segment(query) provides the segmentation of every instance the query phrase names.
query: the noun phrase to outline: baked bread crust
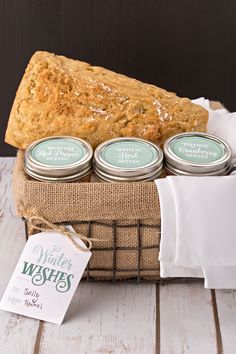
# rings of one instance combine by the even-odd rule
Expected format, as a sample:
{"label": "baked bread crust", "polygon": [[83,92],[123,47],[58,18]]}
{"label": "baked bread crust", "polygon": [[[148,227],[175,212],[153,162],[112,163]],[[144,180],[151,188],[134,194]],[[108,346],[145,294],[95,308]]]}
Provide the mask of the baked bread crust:
{"label": "baked bread crust", "polygon": [[102,142],[112,138],[126,136],[133,136],[149,140],[155,143],[162,145],[168,137],[178,133],[189,131],[205,132],[209,113],[200,106],[193,104],[188,98],[179,98],[174,94],[150,84],[146,84],[136,80],[100,67],[92,66],[86,63],[53,54],[46,52],[36,52],[30,60],[18,89],[11,111],[5,138],[6,142],[18,148],[26,148],[29,144],[38,139],[49,136],[64,135],[79,137],[88,141],[94,148]]}

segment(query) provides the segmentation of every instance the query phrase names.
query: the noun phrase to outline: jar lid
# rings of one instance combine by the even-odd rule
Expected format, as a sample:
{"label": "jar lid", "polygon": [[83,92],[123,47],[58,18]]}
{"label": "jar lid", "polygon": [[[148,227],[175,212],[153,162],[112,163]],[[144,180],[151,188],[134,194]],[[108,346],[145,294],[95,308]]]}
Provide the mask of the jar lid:
{"label": "jar lid", "polygon": [[210,134],[194,132],[184,133],[175,135],[167,140],[164,145],[165,165],[168,170],[178,175],[222,175],[227,173],[231,165],[231,149],[229,145],[221,139]]}
{"label": "jar lid", "polygon": [[71,180],[72,179],[83,177],[92,169],[92,161],[93,151],[91,146],[85,141],[81,139],[67,136],[53,136],[51,137],[43,138],[31,144],[27,149],[25,153],[25,171],[34,178],[42,180],[55,181]]}
{"label": "jar lid", "polygon": [[159,176],[162,172],[163,160],[163,154],[161,149],[155,144],[145,140],[137,138],[115,138],[99,145],[95,151],[94,156],[94,169],[96,174],[102,179],[112,181],[137,181],[150,179],[150,177],[156,178],[158,173]]}

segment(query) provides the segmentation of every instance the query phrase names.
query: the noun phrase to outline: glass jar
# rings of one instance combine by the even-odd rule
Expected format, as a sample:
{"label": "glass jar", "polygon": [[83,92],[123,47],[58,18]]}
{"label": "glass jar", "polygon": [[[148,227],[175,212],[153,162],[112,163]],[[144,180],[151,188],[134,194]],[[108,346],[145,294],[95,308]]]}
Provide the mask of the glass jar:
{"label": "glass jar", "polygon": [[76,181],[80,182],[89,181],[92,170],[92,164],[93,150],[89,143],[81,139],[68,136],[52,136],[34,142],[28,147],[25,153],[24,169],[27,174],[34,179],[41,181],[52,182],[72,182]]}
{"label": "glass jar", "polygon": [[100,181],[107,182],[119,182],[142,181],[152,181],[161,175],[163,168],[163,152],[157,145],[145,140],[137,138],[115,138],[99,145],[96,149],[94,155],[94,170],[95,174]]}
{"label": "glass jar", "polygon": [[231,166],[231,157],[232,155],[230,146],[221,139],[210,134],[194,132],[184,133],[175,135],[167,140],[164,145],[165,170],[167,174],[182,175],[207,176],[216,176],[225,175],[229,173]]}

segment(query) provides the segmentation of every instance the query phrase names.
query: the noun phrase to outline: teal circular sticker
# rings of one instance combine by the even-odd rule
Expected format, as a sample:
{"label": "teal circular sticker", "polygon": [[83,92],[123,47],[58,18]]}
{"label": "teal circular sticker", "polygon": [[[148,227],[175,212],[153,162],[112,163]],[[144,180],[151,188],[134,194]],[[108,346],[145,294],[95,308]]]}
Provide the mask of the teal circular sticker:
{"label": "teal circular sticker", "polygon": [[151,145],[140,142],[134,141],[117,141],[105,147],[103,151],[101,152],[101,156],[104,162],[114,167],[118,167],[126,169],[131,169],[148,166],[158,158],[158,151]]}
{"label": "teal circular sticker", "polygon": [[215,162],[219,160],[225,156],[225,149],[221,144],[214,140],[209,138],[203,137],[186,136],[181,138],[175,139],[170,143],[170,148],[172,152],[178,157],[183,160],[184,160],[199,164],[205,164]]}
{"label": "teal circular sticker", "polygon": [[59,166],[70,165],[81,161],[85,155],[85,149],[81,143],[68,139],[56,138],[54,139],[46,140],[36,145],[32,150],[31,154],[34,160],[45,165],[55,166]]}

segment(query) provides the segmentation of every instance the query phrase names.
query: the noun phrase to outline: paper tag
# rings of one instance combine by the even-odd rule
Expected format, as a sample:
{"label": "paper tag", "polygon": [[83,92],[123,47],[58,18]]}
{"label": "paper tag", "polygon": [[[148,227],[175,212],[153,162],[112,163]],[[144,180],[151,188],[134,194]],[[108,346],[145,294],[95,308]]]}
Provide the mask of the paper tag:
{"label": "paper tag", "polygon": [[[4,310],[30,317],[58,324],[62,323],[63,319],[88,262],[91,256],[91,251],[83,252],[78,250],[64,235],[57,232],[49,231],[51,232],[43,232],[30,236],[25,246],[0,303],[0,308]],[[81,247],[86,247],[79,238],[73,238]],[[72,231],[72,227],[68,227]]]}

